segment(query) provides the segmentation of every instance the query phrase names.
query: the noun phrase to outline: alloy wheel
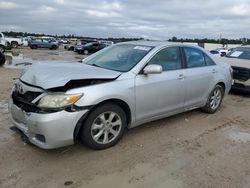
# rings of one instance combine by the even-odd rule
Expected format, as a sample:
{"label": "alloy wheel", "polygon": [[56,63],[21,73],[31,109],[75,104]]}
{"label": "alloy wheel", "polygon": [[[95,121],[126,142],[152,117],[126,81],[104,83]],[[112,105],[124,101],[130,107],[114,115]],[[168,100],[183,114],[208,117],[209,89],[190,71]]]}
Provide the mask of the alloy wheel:
{"label": "alloy wheel", "polygon": [[219,106],[221,102],[222,98],[222,94],[220,89],[215,89],[213,92],[213,93],[210,99],[210,105],[211,109],[216,110]]}
{"label": "alloy wheel", "polygon": [[117,138],[121,130],[122,124],[121,118],[117,113],[109,111],[110,112],[105,112],[101,114],[94,120],[92,125],[91,128],[91,135],[94,141],[100,144],[107,144],[111,142]]}

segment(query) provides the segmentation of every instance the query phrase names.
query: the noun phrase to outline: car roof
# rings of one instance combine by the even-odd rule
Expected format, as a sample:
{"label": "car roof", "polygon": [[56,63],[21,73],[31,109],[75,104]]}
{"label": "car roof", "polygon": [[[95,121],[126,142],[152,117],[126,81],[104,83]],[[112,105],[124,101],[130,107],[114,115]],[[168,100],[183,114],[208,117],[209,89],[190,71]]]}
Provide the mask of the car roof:
{"label": "car roof", "polygon": [[164,41],[160,41],[144,40],[141,40],[137,41],[133,41],[118,43],[119,44],[127,44],[140,45],[153,47],[168,46],[184,46],[188,47],[201,48],[197,45],[188,44],[177,42],[172,42]]}

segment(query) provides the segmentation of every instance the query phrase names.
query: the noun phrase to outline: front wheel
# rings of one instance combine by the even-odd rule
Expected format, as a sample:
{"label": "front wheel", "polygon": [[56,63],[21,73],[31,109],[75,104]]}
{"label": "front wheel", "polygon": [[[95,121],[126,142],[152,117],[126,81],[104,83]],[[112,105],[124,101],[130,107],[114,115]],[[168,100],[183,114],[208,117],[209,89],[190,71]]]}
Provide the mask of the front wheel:
{"label": "front wheel", "polygon": [[57,48],[57,46],[56,45],[52,45],[50,49],[52,50],[56,50]]}
{"label": "front wheel", "polygon": [[39,47],[36,45],[31,45],[30,48],[33,49],[37,49]]}
{"label": "front wheel", "polygon": [[0,53],[4,53],[5,51],[5,47],[1,45],[0,46]]}
{"label": "front wheel", "polygon": [[219,85],[216,85],[210,94],[207,100],[207,101],[206,105],[202,108],[203,111],[209,113],[215,113],[218,109],[220,106],[222,102],[222,100],[224,96],[224,92],[223,88]]}
{"label": "front wheel", "polygon": [[111,147],[117,143],[121,138],[125,130],[127,122],[125,112],[118,106],[114,104],[110,103],[99,106],[91,112],[84,123],[84,124],[81,131],[81,139],[85,145],[86,144],[89,147],[93,149],[103,149]]}
{"label": "front wheel", "polygon": [[84,55],[88,55],[89,53],[89,51],[88,50],[84,50],[83,53]]}

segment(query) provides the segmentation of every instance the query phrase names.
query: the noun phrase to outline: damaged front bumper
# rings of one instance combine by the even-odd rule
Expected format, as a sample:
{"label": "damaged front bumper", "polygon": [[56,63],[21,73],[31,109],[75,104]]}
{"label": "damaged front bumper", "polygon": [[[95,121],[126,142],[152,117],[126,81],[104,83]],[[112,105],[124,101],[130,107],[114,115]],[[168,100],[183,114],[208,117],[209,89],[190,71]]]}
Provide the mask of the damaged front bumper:
{"label": "damaged front bumper", "polygon": [[88,109],[83,110],[79,111],[69,112],[64,110],[56,112],[44,113],[26,112],[19,107],[14,104],[12,99],[10,99],[9,104],[10,117],[14,125],[23,133],[27,136],[30,142],[39,147],[45,149],[51,149],[65,146],[70,145],[74,143],[74,132],[77,124],[81,117],[88,112]]}

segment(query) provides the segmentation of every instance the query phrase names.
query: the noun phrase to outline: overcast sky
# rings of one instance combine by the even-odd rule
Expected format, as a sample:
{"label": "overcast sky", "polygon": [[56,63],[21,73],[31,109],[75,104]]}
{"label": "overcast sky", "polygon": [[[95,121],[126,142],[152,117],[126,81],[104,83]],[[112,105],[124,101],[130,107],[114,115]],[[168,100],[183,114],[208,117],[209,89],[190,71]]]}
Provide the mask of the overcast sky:
{"label": "overcast sky", "polygon": [[226,38],[239,38],[246,37],[250,38],[250,0],[154,0],[94,0],[0,0],[0,31],[21,31],[54,34],[73,34],[94,37],[140,37],[154,39],[167,39],[173,36],[187,38],[219,38],[220,34]]}

